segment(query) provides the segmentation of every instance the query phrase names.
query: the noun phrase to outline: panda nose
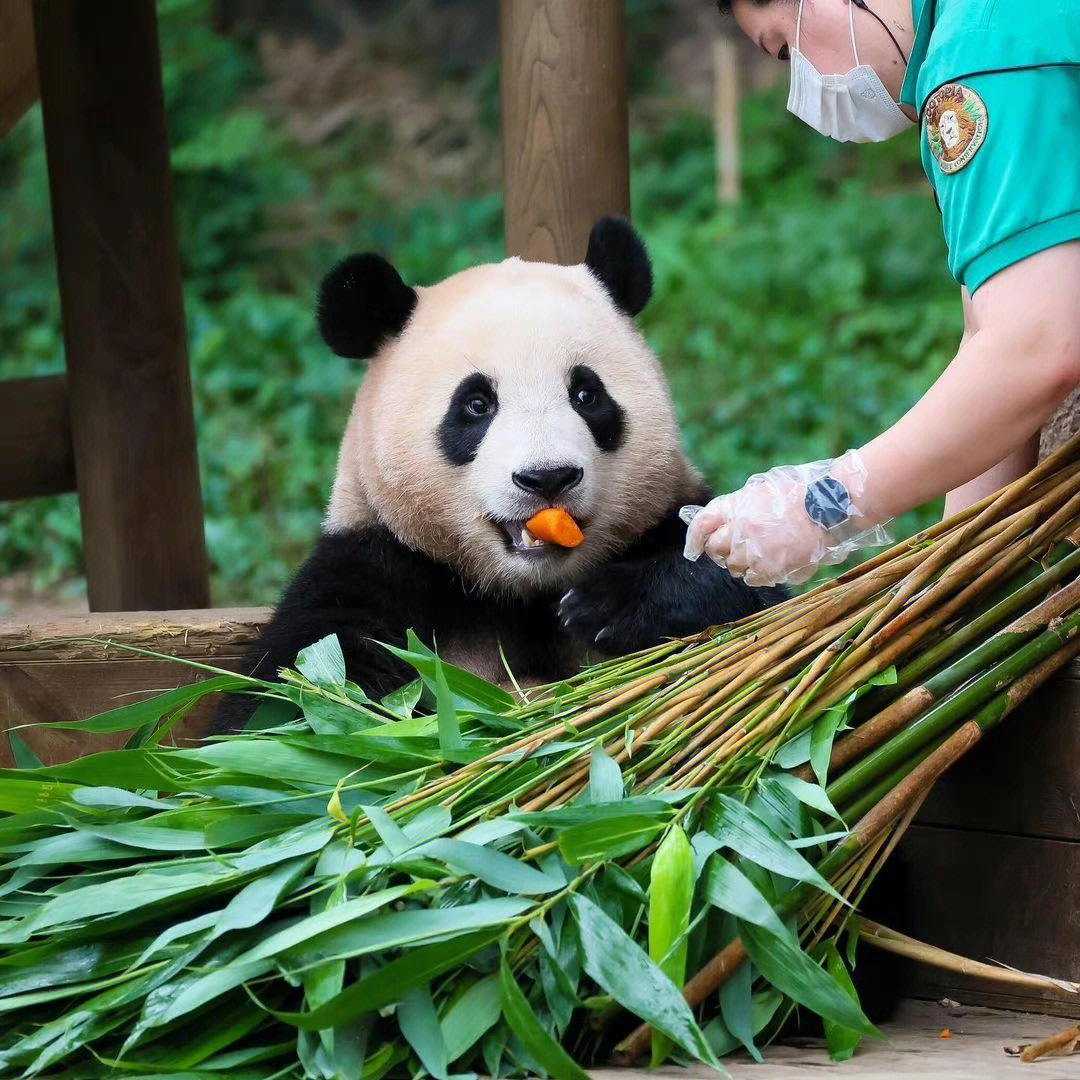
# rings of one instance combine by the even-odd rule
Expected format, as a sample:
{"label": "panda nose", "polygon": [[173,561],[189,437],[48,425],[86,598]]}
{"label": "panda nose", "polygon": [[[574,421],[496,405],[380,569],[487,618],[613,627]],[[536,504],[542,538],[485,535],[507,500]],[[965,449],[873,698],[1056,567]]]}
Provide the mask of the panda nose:
{"label": "panda nose", "polygon": [[546,468],[540,468],[518,471],[511,474],[514,484],[525,491],[551,499],[576,486],[583,479],[583,471],[580,467],[557,466]]}

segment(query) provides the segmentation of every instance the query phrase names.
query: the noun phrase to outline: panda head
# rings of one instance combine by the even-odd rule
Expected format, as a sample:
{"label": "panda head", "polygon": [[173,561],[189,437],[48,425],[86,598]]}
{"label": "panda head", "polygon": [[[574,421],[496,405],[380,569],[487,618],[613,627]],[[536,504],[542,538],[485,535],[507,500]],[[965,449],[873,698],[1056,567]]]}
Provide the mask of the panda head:
{"label": "panda head", "polygon": [[[332,271],[322,285],[319,309],[320,332],[333,350],[346,357],[371,358],[343,442],[326,527],[335,531],[382,523],[407,545],[449,565],[482,588],[511,591],[561,588],[656,524],[692,474],[683,456],[668,387],[658,362],[631,322],[651,293],[651,270],[643,244],[627,223],[605,218],[593,229],[585,261],[571,268],[516,259],[463,271],[432,287],[409,288],[386,260],[371,254],[351,257]],[[549,505],[565,508],[584,530],[585,541],[574,550],[530,541],[524,522]]]}

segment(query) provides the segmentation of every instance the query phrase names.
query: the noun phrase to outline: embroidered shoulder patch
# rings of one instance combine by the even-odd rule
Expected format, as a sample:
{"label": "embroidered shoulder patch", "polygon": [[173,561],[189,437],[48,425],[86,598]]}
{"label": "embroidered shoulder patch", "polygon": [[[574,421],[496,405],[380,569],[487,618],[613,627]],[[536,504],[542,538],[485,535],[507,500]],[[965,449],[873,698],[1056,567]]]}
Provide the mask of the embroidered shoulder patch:
{"label": "embroidered shoulder patch", "polygon": [[958,171],[969,163],[984,141],[988,125],[988,113],[982,98],[973,90],[961,84],[945,84],[936,90],[926,102],[923,113],[924,123],[928,145],[942,172],[948,174]]}

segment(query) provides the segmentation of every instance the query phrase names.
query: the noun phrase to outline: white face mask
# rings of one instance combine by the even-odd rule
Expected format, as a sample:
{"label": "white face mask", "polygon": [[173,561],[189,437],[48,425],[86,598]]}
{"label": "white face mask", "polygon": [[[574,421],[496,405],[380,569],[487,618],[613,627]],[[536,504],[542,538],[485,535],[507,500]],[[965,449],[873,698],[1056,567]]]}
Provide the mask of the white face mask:
{"label": "white face mask", "polygon": [[844,75],[822,75],[799,49],[803,0],[800,0],[797,16],[795,42],[791,49],[789,93],[787,107],[790,112],[821,133],[839,142],[877,142],[886,140],[911,127],[913,123],[893,99],[872,67],[859,64],[853,24],[853,1],[848,0],[851,43],[856,66]]}

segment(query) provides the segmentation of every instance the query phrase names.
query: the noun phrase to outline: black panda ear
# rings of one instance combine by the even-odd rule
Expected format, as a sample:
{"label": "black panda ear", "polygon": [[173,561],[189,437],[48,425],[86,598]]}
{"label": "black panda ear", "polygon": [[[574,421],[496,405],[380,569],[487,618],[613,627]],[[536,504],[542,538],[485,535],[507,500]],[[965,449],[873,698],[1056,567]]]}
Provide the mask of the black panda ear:
{"label": "black panda ear", "polygon": [[384,341],[402,331],[417,302],[417,292],[405,284],[393,266],[379,255],[368,253],[349,256],[327,274],[320,286],[317,310],[317,321],[323,340],[337,354],[349,358],[362,359],[372,356]]}
{"label": "black panda ear", "polygon": [[629,223],[619,218],[605,217],[598,221],[591,231],[585,262],[586,267],[601,281],[619,309],[631,317],[636,316],[648,302],[652,291],[652,272],[649,258],[643,242]]}

